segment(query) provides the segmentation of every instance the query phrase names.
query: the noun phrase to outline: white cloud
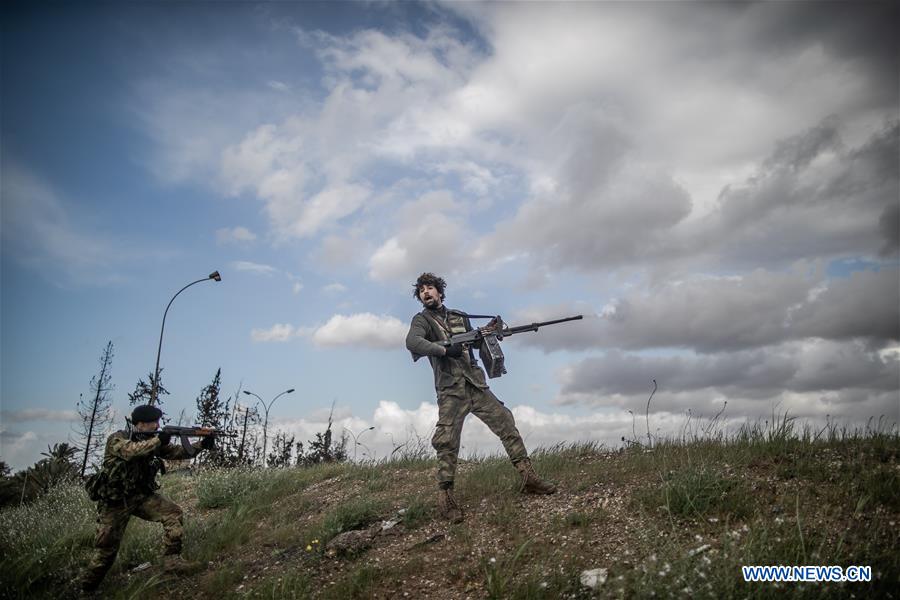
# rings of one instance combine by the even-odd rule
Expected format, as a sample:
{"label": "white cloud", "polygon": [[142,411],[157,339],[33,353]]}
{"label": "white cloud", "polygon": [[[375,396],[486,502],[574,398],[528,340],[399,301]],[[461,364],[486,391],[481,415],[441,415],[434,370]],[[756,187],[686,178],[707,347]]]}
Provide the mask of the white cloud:
{"label": "white cloud", "polygon": [[241,243],[251,242],[257,239],[256,235],[248,229],[242,226],[238,226],[233,228],[221,228],[216,231],[216,239],[218,244]]}
{"label": "white cloud", "polygon": [[344,285],[337,282],[327,284],[327,285],[323,287],[323,292],[330,294],[339,294],[347,291],[349,289]]}
{"label": "white cloud", "polygon": [[231,263],[232,267],[239,271],[249,272],[266,275],[270,275],[277,272],[277,269],[271,266],[247,261],[236,261]]}
{"label": "white cloud", "polygon": [[394,317],[385,315],[379,316],[369,313],[359,313],[346,316],[342,315],[335,315],[326,323],[312,332],[312,340],[316,345],[330,347],[341,346],[364,347],[394,350],[404,348],[404,341],[409,327]]}
{"label": "white cloud", "polygon": [[417,200],[406,203],[398,211],[396,219],[399,230],[395,235],[388,238],[369,258],[369,277],[377,281],[406,281],[425,271],[453,274],[473,264],[474,260],[468,246],[473,237],[463,218],[467,211],[465,207],[444,190],[426,194]]}
{"label": "white cloud", "polygon": [[2,239],[8,244],[17,260],[57,283],[76,284],[107,284],[128,279],[127,265],[131,262],[162,258],[167,252],[145,248],[140,236],[125,239],[114,236],[78,218],[83,211],[72,210],[72,199],[64,197],[51,185],[35,173],[10,158],[4,158],[0,183],[0,193],[3,199]]}
{"label": "white cloud", "polygon": [[3,456],[3,460],[15,470],[23,469],[31,465],[43,449],[38,441],[44,436],[39,436],[33,431],[10,431],[0,426],[0,452]]}
{"label": "white cloud", "polygon": [[33,421],[59,421],[66,422],[79,419],[76,411],[72,410],[56,410],[36,408],[34,409],[6,410],[2,410],[2,420],[7,423],[17,423]]}
{"label": "white cloud", "polygon": [[268,329],[260,329],[254,328],[251,332],[251,338],[256,342],[286,342],[302,333],[292,325],[288,324],[276,324]]}
{"label": "white cloud", "polygon": [[[358,459],[385,459],[405,451],[422,450],[425,456],[434,456],[431,440],[438,415],[436,402],[423,402],[413,409],[408,409],[391,400],[380,400],[371,416],[354,416],[346,412],[337,411],[332,425],[334,438],[346,433],[351,457],[354,453],[354,434],[359,444],[355,448]],[[624,439],[646,443],[647,425],[643,412],[630,414],[626,409],[604,410],[585,415],[568,412],[545,412],[527,404],[510,407],[527,448],[531,453],[537,449],[588,441],[604,444],[611,449],[621,447]],[[758,417],[737,416],[730,402],[714,424],[710,420],[723,409],[722,399],[718,397],[701,416],[697,413],[659,411],[649,414],[649,430],[655,441],[659,437],[679,438],[683,435],[700,434],[712,425],[718,430],[734,433],[743,424]],[[500,441],[477,417],[471,416],[464,422],[460,456],[505,455]],[[298,441],[306,442],[325,430],[329,409],[322,407],[314,411],[314,416],[303,419],[276,419],[270,423],[270,436],[277,430],[286,431]],[[836,417],[832,414],[834,422],[862,426],[867,418],[851,415]],[[800,418],[798,427],[808,424],[820,427],[825,421],[824,417]],[[790,398],[784,403],[791,408],[801,408],[805,401],[801,398]],[[759,414],[761,418],[771,417],[772,406],[767,406],[770,412]],[[790,411],[791,416],[809,411]]]}
{"label": "white cloud", "polygon": [[342,183],[325,188],[296,209],[296,215],[286,228],[289,233],[297,237],[307,237],[311,236],[327,225],[336,222],[358,210],[371,194],[371,190],[366,186],[357,184],[346,184]]}
{"label": "white cloud", "polygon": [[299,294],[303,289],[304,287],[302,283],[298,281],[294,281],[292,285],[292,293],[295,295]]}

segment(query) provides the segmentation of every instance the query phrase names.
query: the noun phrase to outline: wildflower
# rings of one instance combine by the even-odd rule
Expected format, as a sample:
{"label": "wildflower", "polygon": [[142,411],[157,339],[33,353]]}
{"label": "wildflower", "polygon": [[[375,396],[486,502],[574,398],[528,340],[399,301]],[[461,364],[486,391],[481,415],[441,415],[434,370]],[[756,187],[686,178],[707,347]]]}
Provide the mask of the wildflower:
{"label": "wildflower", "polygon": [[306,547],[307,552],[312,550],[312,546],[308,544]]}

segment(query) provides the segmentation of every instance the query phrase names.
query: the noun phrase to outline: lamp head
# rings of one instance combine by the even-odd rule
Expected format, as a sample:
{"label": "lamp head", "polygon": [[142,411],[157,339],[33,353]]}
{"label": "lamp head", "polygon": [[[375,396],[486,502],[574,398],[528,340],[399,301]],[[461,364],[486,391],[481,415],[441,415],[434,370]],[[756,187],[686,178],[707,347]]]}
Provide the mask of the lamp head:
{"label": "lamp head", "polygon": [[217,282],[221,282],[221,276],[219,272],[217,271],[213,271],[207,278],[212,279]]}

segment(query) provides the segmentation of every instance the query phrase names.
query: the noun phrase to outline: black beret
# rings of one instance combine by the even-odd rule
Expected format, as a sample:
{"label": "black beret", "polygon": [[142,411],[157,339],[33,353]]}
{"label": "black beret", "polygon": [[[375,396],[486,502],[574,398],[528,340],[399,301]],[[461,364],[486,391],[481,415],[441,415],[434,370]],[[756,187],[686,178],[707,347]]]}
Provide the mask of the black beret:
{"label": "black beret", "polygon": [[134,408],[131,417],[132,423],[145,422],[151,422],[158,421],[162,416],[162,411],[157,407],[150,405],[139,405]]}

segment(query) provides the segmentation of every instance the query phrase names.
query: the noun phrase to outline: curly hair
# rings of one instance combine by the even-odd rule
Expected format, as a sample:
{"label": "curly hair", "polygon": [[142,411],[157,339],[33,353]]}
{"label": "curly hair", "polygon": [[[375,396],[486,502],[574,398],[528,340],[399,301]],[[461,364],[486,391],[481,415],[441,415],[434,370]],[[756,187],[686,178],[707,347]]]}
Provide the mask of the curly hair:
{"label": "curly hair", "polygon": [[435,287],[439,293],[442,302],[445,298],[445,293],[446,283],[444,279],[430,272],[426,272],[421,274],[413,285],[413,297],[420,301],[419,294],[422,287],[426,285],[431,285]]}

